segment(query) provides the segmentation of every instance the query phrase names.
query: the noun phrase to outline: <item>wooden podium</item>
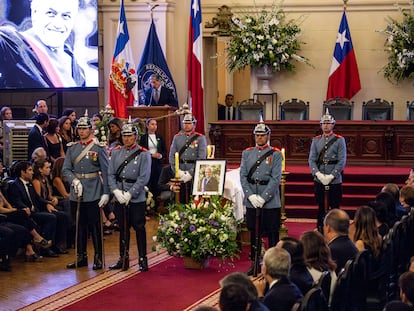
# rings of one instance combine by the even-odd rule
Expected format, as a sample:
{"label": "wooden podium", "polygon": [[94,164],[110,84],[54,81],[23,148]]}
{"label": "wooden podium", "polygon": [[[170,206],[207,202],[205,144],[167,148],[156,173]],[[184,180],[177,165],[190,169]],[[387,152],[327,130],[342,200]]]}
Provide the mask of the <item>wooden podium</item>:
{"label": "wooden podium", "polygon": [[[145,121],[145,120],[149,118],[153,118],[157,120],[158,128],[158,132],[165,140],[167,151],[169,153],[171,143],[174,136],[179,130],[179,116],[174,112],[178,109],[174,107],[162,106],[140,106],[138,107],[127,107],[128,114],[133,118],[139,118]],[[167,155],[167,163],[168,161],[168,153]]]}

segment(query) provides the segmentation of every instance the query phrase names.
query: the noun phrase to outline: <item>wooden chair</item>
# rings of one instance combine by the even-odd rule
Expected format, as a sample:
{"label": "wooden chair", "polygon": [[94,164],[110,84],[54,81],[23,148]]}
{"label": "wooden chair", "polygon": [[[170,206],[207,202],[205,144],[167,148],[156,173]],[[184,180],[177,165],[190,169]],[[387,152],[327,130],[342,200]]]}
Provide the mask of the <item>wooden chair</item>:
{"label": "wooden chair", "polygon": [[308,120],[309,118],[309,102],[304,102],[303,100],[299,100],[295,98],[291,99],[279,104],[279,108],[280,120]]}
{"label": "wooden chair", "polygon": [[367,101],[368,102],[363,102],[362,107],[362,119],[365,120],[370,120],[374,121],[381,120],[392,120],[393,118],[393,102],[389,102],[385,100],[379,98],[375,98],[375,99]]}
{"label": "wooden chair", "polygon": [[260,120],[261,116],[264,120],[265,119],[264,114],[264,106],[262,102],[256,101],[256,102],[252,99],[248,99],[239,103],[237,107],[238,115],[238,119],[241,120]]}
{"label": "wooden chair", "polygon": [[407,102],[407,120],[414,120],[414,101],[409,102],[408,100]]}
{"label": "wooden chair", "polygon": [[327,108],[328,108],[331,115],[333,115],[334,119],[337,120],[352,120],[353,116],[353,110],[354,102],[348,100],[348,99],[337,97],[338,98],[333,98],[323,102],[323,114],[325,113],[326,109]]}

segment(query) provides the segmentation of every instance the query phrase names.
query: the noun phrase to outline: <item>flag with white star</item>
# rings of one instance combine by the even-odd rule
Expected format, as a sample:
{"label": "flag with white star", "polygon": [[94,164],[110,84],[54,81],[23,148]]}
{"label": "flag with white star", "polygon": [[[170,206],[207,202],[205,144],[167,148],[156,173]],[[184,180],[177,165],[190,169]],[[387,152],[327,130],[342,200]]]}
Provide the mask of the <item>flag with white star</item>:
{"label": "flag with white star", "polygon": [[351,99],[361,88],[357,63],[352,43],[351,36],[347,20],[346,13],[344,10],[336,40],[333,58],[331,65],[328,82],[327,96],[327,100],[338,97],[342,98]]}
{"label": "flag with white star", "polygon": [[133,106],[134,102],[138,99],[137,80],[136,69],[133,56],[127,24],[123,0],[120,1],[120,15],[118,25],[117,34],[109,79],[109,102],[114,111],[114,116],[122,118],[126,118],[128,115],[126,107]]}

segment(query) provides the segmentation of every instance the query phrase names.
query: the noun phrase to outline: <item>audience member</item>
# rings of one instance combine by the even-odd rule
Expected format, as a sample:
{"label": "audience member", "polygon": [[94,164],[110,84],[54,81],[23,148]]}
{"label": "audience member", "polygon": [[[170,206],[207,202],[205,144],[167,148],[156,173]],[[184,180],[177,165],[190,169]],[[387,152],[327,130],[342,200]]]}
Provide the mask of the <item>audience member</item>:
{"label": "audience member", "polygon": [[234,96],[231,94],[227,94],[225,98],[225,105],[218,104],[218,120],[236,120],[236,107],[233,106]]}
{"label": "audience member", "polygon": [[410,262],[409,271],[414,272],[414,257],[413,255],[410,259]]}
{"label": "audience member", "polygon": [[381,192],[376,195],[375,201],[381,202],[385,205],[385,210],[381,213],[380,217],[381,217],[380,221],[385,224],[390,228],[392,227],[397,220],[397,215],[396,208],[395,199],[391,193],[389,192]]}
{"label": "audience member", "polygon": [[41,113],[36,116],[36,122],[35,124],[29,132],[28,137],[28,159],[30,160],[34,150],[39,147],[43,147],[47,152],[47,148],[45,140],[43,136],[43,133],[46,129],[49,123],[49,116],[45,113]]}
{"label": "audience member", "polygon": [[350,222],[349,215],[344,211],[340,209],[333,209],[325,216],[324,223],[324,236],[330,250],[332,258],[336,264],[336,270],[337,276],[343,268],[348,260],[354,258],[358,251],[355,245],[349,237],[349,230]]}
{"label": "audience member", "polygon": [[77,137],[76,130],[76,126],[77,122],[76,113],[74,109],[70,108],[66,109],[65,109],[62,114],[62,117],[67,117],[70,119],[71,123],[71,130],[70,128],[71,133],[71,137],[75,140],[79,139],[79,137]]}
{"label": "audience member", "polygon": [[49,181],[51,169],[51,163],[47,160],[39,160],[34,163],[33,168],[33,179],[32,181],[34,189],[39,197],[43,207],[43,211],[56,215],[57,223],[56,233],[54,238],[54,242],[51,248],[56,254],[67,254],[66,246],[67,238],[67,232],[70,215],[58,209],[58,204],[59,202],[57,197],[53,196],[52,189]]}
{"label": "audience member", "polygon": [[414,311],[414,272],[408,271],[400,275],[399,279],[400,295],[401,301],[391,301],[385,306],[384,311],[403,311],[405,310],[410,311]]}
{"label": "audience member", "polygon": [[108,145],[110,150],[115,147],[119,145],[122,146],[123,144],[122,140],[121,131],[123,125],[122,121],[118,118],[113,118],[111,119],[110,119],[107,125],[109,130],[107,141],[108,141]]}
{"label": "audience member", "polygon": [[150,76],[149,80],[152,87],[145,91],[145,106],[165,106],[178,107],[178,103],[173,90],[162,85],[162,81],[160,76],[155,73]]}
{"label": "audience member", "polygon": [[333,260],[331,254],[330,249],[322,234],[317,231],[307,231],[302,234],[300,238],[303,244],[304,248],[304,253],[305,261],[307,265],[309,271],[312,276],[314,283],[318,283],[318,282],[324,271],[329,271],[331,278],[331,282],[329,302],[331,301],[332,294],[336,283],[337,278],[336,269],[336,264]]}
{"label": "audience member", "polygon": [[367,206],[362,206],[357,209],[355,214],[354,221],[355,230],[354,235],[352,239],[360,252],[366,249],[371,252],[376,259],[379,256],[382,243],[382,239],[380,235],[376,224],[376,220],[375,211],[371,207]]}
{"label": "audience member", "polygon": [[386,184],[385,184],[381,191],[382,192],[386,192],[390,193],[393,197],[395,203],[396,219],[400,219],[405,213],[405,211],[401,205],[400,201],[399,200],[399,194],[400,190],[397,184],[393,183],[388,183]]}
{"label": "audience member", "polygon": [[182,120],[183,128],[180,132],[175,135],[172,141],[169,154],[169,162],[174,172],[176,170],[175,159],[175,153],[179,153],[179,176],[182,182],[181,187],[181,197],[180,202],[185,203],[189,201],[189,198],[192,194],[192,180],[194,176],[196,159],[197,160],[206,158],[207,146],[206,137],[202,134],[195,131],[196,120],[192,114],[186,114]]}
{"label": "audience member", "polygon": [[[35,222],[40,226],[41,232],[45,239],[54,241],[56,230],[57,219],[56,215],[45,211],[45,207],[33,187],[32,181],[33,177],[33,169],[30,162],[22,161],[15,164],[15,173],[17,177],[10,183],[8,191],[8,199],[11,205],[19,210],[23,210],[27,215],[32,217]],[[43,250],[43,256],[50,257],[57,257],[58,255],[50,249]]]}
{"label": "audience member", "polygon": [[248,304],[248,294],[245,288],[238,284],[232,283],[226,285],[222,288],[220,292],[219,303],[219,307],[220,311],[247,311],[249,307]]}
{"label": "audience member", "polygon": [[156,197],[160,194],[158,187],[158,180],[161,174],[163,158],[165,158],[167,151],[164,139],[161,135],[157,133],[157,121],[151,118],[147,118],[146,123],[147,133],[140,137],[139,145],[149,150],[151,154],[151,174],[150,179],[148,185],[149,190],[153,193],[154,197]]}
{"label": "audience member", "polygon": [[289,273],[290,280],[300,289],[303,295],[310,290],[314,283],[313,279],[311,275],[306,266],[304,258],[304,250],[302,242],[299,239],[291,237],[284,237],[277,243],[276,247],[285,249],[289,252],[291,259],[291,265]]}
{"label": "audience member", "polygon": [[249,311],[268,311],[269,309],[263,303],[259,301],[257,289],[252,281],[245,273],[239,272],[234,272],[225,276],[220,282],[220,286],[223,287],[230,284],[237,284],[245,288],[248,294]]}
{"label": "audience member", "polygon": [[46,114],[50,117],[48,118],[55,118],[57,117],[48,113],[48,106],[46,100],[42,99],[39,99],[34,106],[33,110],[34,114],[30,119],[31,120],[37,120],[37,116],[42,113]]}
{"label": "audience member", "polygon": [[[372,201],[368,202],[367,206],[371,207],[374,210],[376,218],[375,221],[378,231],[378,232],[382,238],[388,233],[389,229],[388,222],[387,224],[388,217],[388,213],[387,208],[384,201],[380,201],[374,200],[376,201]],[[385,195],[392,199],[390,194],[388,193],[382,193],[382,195]],[[392,203],[394,206],[393,202]]]}
{"label": "audience member", "polygon": [[407,180],[405,182],[406,185],[414,188],[414,168],[411,168],[411,169],[408,176]]}
{"label": "audience member", "polygon": [[97,113],[93,114],[93,115],[91,119],[92,124],[92,128],[95,132],[96,128],[96,125],[97,123],[102,121],[103,119],[102,115],[100,113]]}
{"label": "audience member", "polygon": [[57,119],[53,118],[51,118],[48,125],[46,129],[46,133],[44,136],[47,149],[46,151],[52,164],[54,164],[55,160],[60,157],[64,157],[65,153],[63,147],[62,140],[59,134],[58,135],[59,129],[59,123]]}
{"label": "audience member", "polygon": [[175,176],[173,171],[170,165],[163,167],[158,181],[158,188],[160,192],[159,199],[163,202],[164,206],[166,206],[175,202],[175,193],[176,191],[180,192],[180,185],[179,183],[175,183],[171,181]]}
{"label": "audience member", "polygon": [[12,110],[10,107],[6,106],[5,106],[1,108],[0,113],[0,120],[2,121],[7,120],[11,120],[13,119]]}
{"label": "audience member", "polygon": [[63,150],[64,148],[64,152],[66,155],[67,148],[67,144],[71,142],[75,141],[71,129],[72,129],[71,124],[70,118],[64,116],[59,119],[59,134],[62,140]]}
{"label": "audience member", "polygon": [[31,161],[29,162],[34,163],[35,161],[42,160],[46,160],[47,158],[47,154],[46,150],[42,147],[37,147],[33,152],[31,156]]}
{"label": "audience member", "polygon": [[400,191],[400,202],[405,211],[405,215],[409,213],[410,211],[414,206],[414,187],[412,187],[407,185],[403,187],[402,187]]}
{"label": "audience member", "polygon": [[[290,256],[287,251],[281,248],[271,247],[265,252],[262,267],[262,273],[265,279],[261,279],[255,283],[258,293],[259,298],[263,298],[262,302],[272,311],[290,311],[295,303],[303,297],[299,288],[289,280],[290,260]],[[269,290],[265,293],[266,283],[269,283]]]}

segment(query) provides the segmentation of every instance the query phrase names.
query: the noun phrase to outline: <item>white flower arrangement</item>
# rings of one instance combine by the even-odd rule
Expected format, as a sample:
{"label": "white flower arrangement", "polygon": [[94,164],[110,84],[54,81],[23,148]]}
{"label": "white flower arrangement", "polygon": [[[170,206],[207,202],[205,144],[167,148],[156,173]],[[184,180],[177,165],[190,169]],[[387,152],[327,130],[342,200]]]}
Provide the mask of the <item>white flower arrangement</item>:
{"label": "white flower arrangement", "polygon": [[410,10],[405,10],[397,5],[398,9],[402,13],[403,17],[402,21],[400,22],[388,16],[388,23],[385,30],[379,31],[387,36],[385,43],[386,50],[388,53],[388,64],[382,68],[385,77],[390,81],[398,82],[405,79],[414,77],[414,0],[409,0]]}
{"label": "white flower arrangement", "polygon": [[170,205],[168,214],[160,216],[157,235],[152,238],[159,244],[154,247],[154,251],[158,251],[162,248],[166,248],[169,254],[175,256],[188,256],[196,260],[201,260],[210,256],[219,258],[224,261],[236,257],[239,250],[236,239],[237,233],[237,222],[233,214],[234,204],[230,201],[224,202],[222,198],[218,196],[213,196],[208,200],[202,201],[197,204],[193,202],[185,205],[181,204]]}
{"label": "white flower arrangement", "polygon": [[303,42],[299,40],[301,34],[301,30],[299,26],[301,20],[287,20],[284,12],[280,5],[274,1],[270,9],[254,9],[257,11],[252,13],[247,13],[241,16],[233,16],[230,29],[231,37],[227,43],[227,66],[231,72],[245,68],[246,66],[257,67],[262,67],[268,64],[275,73],[282,70],[295,71],[295,66],[293,60],[309,64],[308,59],[297,54],[300,49]]}

